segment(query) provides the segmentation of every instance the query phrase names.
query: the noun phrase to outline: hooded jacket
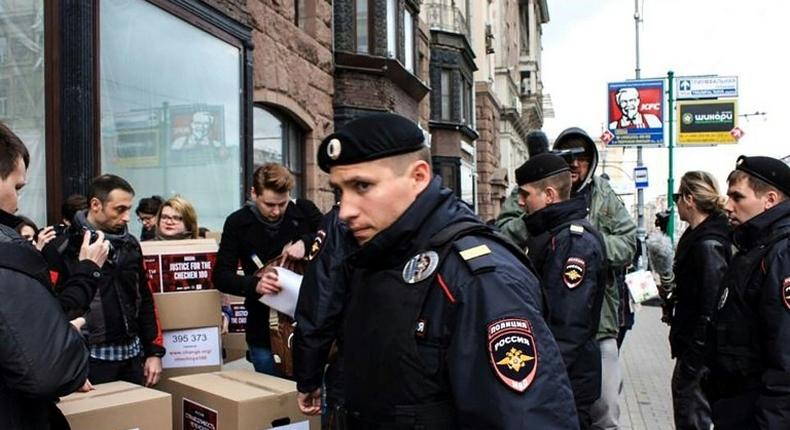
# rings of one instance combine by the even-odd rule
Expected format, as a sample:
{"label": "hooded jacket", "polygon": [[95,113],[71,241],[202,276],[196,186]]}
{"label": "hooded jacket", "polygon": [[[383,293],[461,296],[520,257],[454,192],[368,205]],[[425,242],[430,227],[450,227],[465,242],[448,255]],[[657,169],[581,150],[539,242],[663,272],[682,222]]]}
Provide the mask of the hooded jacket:
{"label": "hooded jacket", "polygon": [[29,243],[18,235],[10,225],[18,218],[0,210],[0,290],[3,298],[0,302],[0,428],[7,430],[67,429],[68,425],[55,404],[58,397],[69,394],[83,385],[88,375],[88,351],[80,333],[70,325],[59,303],[50,288],[46,261]]}
{"label": "hooded jacket", "polygon": [[[583,137],[593,155],[587,177],[582,181],[582,185],[574,190],[574,195],[585,194],[589,203],[588,220],[603,237],[605,245],[610,274],[607,284],[597,339],[616,337],[619,331],[618,309],[619,294],[614,272],[616,270],[621,271],[630,264],[636,251],[637,239],[636,235],[637,227],[621,200],[611,187],[607,179],[595,175],[599,156],[594,143],[584,131],[575,127],[563,131],[555,140],[554,149],[562,149],[566,139],[574,135]],[[523,218],[525,213],[518,205],[518,187],[515,187],[503,205],[502,211],[496,221],[496,225],[502,233],[523,249],[526,245],[528,234]]]}

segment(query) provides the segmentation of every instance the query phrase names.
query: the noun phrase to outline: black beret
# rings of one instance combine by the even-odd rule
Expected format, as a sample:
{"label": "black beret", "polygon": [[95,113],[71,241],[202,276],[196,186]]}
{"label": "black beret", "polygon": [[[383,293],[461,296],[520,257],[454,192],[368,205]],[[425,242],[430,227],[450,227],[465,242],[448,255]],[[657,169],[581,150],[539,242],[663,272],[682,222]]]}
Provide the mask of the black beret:
{"label": "black beret", "polygon": [[570,170],[568,165],[564,159],[557,155],[549,153],[542,153],[530,158],[515,171],[518,186],[538,181],[562,172]]}
{"label": "black beret", "polygon": [[332,166],[354,164],[407,153],[416,151],[425,147],[423,130],[414,122],[397,114],[387,113],[380,113],[364,116],[351,121],[335,132],[324,138],[318,150],[317,161],[321,170],[328,173]]}
{"label": "black beret", "polygon": [[790,166],[778,159],[765,156],[752,156],[750,157],[742,155],[738,159],[736,163],[736,170],[740,170],[773,186],[782,191],[785,195],[790,196]]}

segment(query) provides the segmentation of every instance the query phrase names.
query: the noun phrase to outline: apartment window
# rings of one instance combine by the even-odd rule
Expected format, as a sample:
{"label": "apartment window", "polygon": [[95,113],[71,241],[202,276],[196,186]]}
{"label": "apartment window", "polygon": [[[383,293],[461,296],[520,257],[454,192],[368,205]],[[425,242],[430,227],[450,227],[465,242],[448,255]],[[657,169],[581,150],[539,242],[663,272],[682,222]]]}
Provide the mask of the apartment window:
{"label": "apartment window", "polygon": [[369,0],[355,0],[355,23],[356,45],[356,52],[366,54],[370,53],[369,22]]}
{"label": "apartment window", "polygon": [[414,17],[410,11],[404,9],[403,15],[404,37],[404,55],[405,67],[409,72],[414,73],[415,56],[414,25]]}
{"label": "apartment window", "polygon": [[468,80],[462,79],[462,91],[461,104],[463,112],[463,118],[462,122],[468,124],[472,123],[473,110],[472,85]]}
{"label": "apartment window", "polygon": [[305,0],[294,0],[294,25],[301,29],[305,29]]}
{"label": "apartment window", "polygon": [[441,70],[441,81],[440,85],[441,89],[441,119],[450,121],[451,117],[451,72],[448,70]]}
{"label": "apartment window", "polygon": [[157,194],[167,197],[178,194],[189,200],[197,210],[200,225],[213,230],[221,229],[227,214],[238,208],[242,179],[242,143],[241,128],[243,87],[241,73],[243,65],[241,47],[220,38],[144,0],[101,0],[100,11],[101,171],[115,173],[127,179],[134,187],[138,196]]}
{"label": "apartment window", "polygon": [[387,18],[387,57],[394,58],[397,54],[398,39],[397,35],[398,33],[397,22],[397,0],[387,0],[386,6]]}
{"label": "apartment window", "polygon": [[304,157],[303,131],[297,124],[285,115],[261,105],[256,105],[253,109],[253,163],[255,168],[268,162],[274,162],[286,166],[296,178],[296,186],[294,190],[294,196],[302,196],[303,161]]}

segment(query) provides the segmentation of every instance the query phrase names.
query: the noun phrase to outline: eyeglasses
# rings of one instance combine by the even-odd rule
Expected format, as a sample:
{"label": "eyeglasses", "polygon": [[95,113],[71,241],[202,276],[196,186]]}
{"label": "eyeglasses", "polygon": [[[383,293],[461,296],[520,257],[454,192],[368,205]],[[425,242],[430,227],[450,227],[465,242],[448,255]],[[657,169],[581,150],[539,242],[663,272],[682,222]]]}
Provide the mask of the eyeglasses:
{"label": "eyeglasses", "polygon": [[173,216],[167,215],[161,215],[160,217],[161,221],[170,222],[182,222],[183,218],[182,216],[178,215],[171,215]]}
{"label": "eyeglasses", "polygon": [[142,223],[147,222],[154,220],[155,216],[156,215],[140,215],[142,216],[138,216],[138,220]]}
{"label": "eyeglasses", "polygon": [[677,203],[682,195],[681,193],[674,193],[673,192],[672,197],[673,202],[677,204]]}

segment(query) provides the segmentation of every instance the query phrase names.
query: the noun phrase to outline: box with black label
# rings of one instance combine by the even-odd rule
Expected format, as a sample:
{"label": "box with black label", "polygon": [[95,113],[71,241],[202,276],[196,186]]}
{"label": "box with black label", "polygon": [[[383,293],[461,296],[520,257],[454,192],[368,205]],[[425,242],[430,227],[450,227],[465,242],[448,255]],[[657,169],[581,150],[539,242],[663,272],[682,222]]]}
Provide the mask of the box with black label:
{"label": "box with black label", "polygon": [[320,417],[307,417],[298,410],[296,384],[291,381],[256,372],[237,370],[182,376],[170,379],[174,405],[174,428],[178,430],[198,430],[221,429],[257,430],[274,428],[286,430],[320,430]]}

